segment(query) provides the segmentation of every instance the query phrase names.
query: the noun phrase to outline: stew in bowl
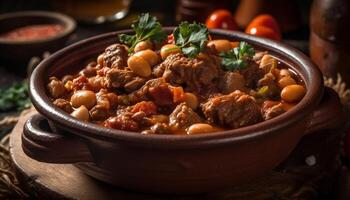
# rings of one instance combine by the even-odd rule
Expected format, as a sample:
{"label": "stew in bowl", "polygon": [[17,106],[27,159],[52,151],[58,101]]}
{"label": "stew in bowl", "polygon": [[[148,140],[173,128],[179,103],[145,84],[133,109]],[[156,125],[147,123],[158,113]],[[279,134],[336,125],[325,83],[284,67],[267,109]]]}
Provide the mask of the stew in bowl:
{"label": "stew in bowl", "polygon": [[[286,64],[281,60],[271,55],[266,51],[257,51],[248,42],[227,40],[223,38],[211,39],[208,29],[204,25],[184,22],[165,38],[161,41],[150,38],[131,43],[122,38],[132,36],[119,34],[120,42],[107,46],[104,51],[85,65],[79,72],[58,77],[51,76],[47,85],[47,91],[54,104],[77,119],[94,123],[105,127],[122,130],[138,132],[142,134],[197,134],[214,132],[239,128],[268,120],[288,111],[302,99],[306,92],[306,88],[301,78]],[[143,20],[152,20],[147,14],[142,16],[135,26]],[[200,43],[197,50],[190,49],[198,43],[198,39]],[[158,35],[162,35],[166,32],[159,31]],[[182,33],[188,29],[192,33]]]}
{"label": "stew in bowl", "polygon": [[[148,16],[143,21],[148,21],[147,31],[140,31],[141,25],[137,24],[132,29],[108,33],[84,40],[60,50],[38,65],[31,75],[30,84],[30,95],[34,106],[39,113],[28,119],[23,128],[22,145],[24,152],[32,158],[42,162],[57,163],[72,163],[85,173],[99,180],[121,187],[149,193],[159,193],[184,194],[216,191],[252,180],[271,170],[285,160],[303,136],[317,130],[338,126],[342,113],[341,106],[335,92],[324,88],[321,73],[308,57],[285,44],[232,31],[210,30],[209,35],[202,25],[185,23],[177,28],[160,28],[154,20]],[[300,94],[296,99],[288,98],[284,90],[291,85],[293,91],[296,84]],[[172,47],[167,51],[162,51],[163,47]],[[288,77],[289,81],[282,82],[283,77]]]}

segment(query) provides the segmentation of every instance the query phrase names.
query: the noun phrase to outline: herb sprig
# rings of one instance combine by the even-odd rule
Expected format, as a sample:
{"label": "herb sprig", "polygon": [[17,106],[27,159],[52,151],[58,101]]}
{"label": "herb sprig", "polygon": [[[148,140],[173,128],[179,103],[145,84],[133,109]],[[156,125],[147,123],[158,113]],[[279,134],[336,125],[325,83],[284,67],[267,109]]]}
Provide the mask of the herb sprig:
{"label": "herb sprig", "polygon": [[21,81],[23,82],[16,83],[5,89],[0,89],[0,111],[7,111],[14,108],[20,111],[26,108],[30,107],[31,103],[28,92],[28,82],[26,81]]}
{"label": "herb sprig", "polygon": [[220,57],[222,57],[221,63],[225,68],[225,69],[230,71],[243,69],[248,65],[247,61],[251,60],[256,52],[252,46],[245,42],[240,42],[238,47],[236,47],[228,51],[220,53]]}
{"label": "herb sprig", "polygon": [[204,49],[209,36],[209,32],[206,26],[202,24],[198,23],[194,23],[190,24],[187,22],[182,22],[174,31],[173,33],[175,41],[175,44],[180,47],[183,53],[189,57],[193,58],[195,57]]}
{"label": "herb sprig", "polygon": [[155,43],[161,43],[166,39],[167,35],[162,29],[161,25],[158,21],[156,17],[148,15],[150,14],[148,13],[144,13],[139,16],[138,20],[131,25],[132,29],[135,31],[135,35],[133,35],[119,34],[118,37],[119,41],[129,46],[129,53],[133,51],[136,44],[142,41],[149,40],[150,40]]}

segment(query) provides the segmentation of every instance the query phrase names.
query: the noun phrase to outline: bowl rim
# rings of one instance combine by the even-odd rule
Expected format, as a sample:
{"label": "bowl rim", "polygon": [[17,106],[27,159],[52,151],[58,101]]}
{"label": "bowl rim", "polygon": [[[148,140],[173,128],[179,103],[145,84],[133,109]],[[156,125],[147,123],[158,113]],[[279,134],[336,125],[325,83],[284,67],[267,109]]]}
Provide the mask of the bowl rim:
{"label": "bowl rim", "polygon": [[[64,37],[71,34],[76,28],[76,23],[74,19],[64,14],[56,12],[46,11],[38,11],[32,10],[34,11],[29,11],[13,12],[2,14],[0,16],[0,21],[7,20],[11,20],[15,18],[35,17],[39,17],[49,19],[49,18],[58,20],[61,24],[64,24],[64,28],[61,32],[56,35],[44,39],[26,40],[9,40],[0,38],[0,44],[15,45],[19,45],[40,44],[50,42]],[[36,23],[31,24],[33,25]]]}
{"label": "bowl rim", "polygon": [[[306,94],[302,100],[292,109],[285,113],[272,119],[248,126],[240,128],[212,133],[195,135],[144,135],[137,132],[132,132],[107,128],[88,122],[84,122],[76,119],[53,105],[46,93],[46,85],[39,85],[43,80],[45,70],[61,57],[88,44],[95,42],[100,42],[109,38],[114,37],[121,33],[131,33],[130,29],[107,33],[95,36],[81,41],[71,45],[55,53],[39,64],[30,77],[30,96],[35,107],[40,113],[60,127],[67,129],[74,134],[87,138],[92,137],[96,139],[114,141],[122,141],[154,148],[158,147],[167,148],[186,148],[207,147],[225,144],[241,143],[253,140],[276,133],[276,130],[286,128],[309,115],[320,101],[323,93],[323,81],[321,72],[311,60],[305,55],[299,51],[288,45],[268,39],[255,37],[241,32],[211,29],[210,33],[244,41],[272,52],[283,55],[299,65],[304,79],[307,90]],[[166,32],[172,30],[175,27],[165,27]],[[297,133],[301,135],[304,133]]]}

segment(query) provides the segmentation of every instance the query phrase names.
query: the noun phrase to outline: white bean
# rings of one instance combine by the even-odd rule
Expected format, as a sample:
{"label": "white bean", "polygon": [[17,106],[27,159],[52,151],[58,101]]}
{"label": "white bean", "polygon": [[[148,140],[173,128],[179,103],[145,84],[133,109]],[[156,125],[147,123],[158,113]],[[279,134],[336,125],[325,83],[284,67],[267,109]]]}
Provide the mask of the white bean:
{"label": "white bean", "polygon": [[72,116],[80,120],[87,121],[89,121],[89,113],[87,108],[83,105],[73,111],[71,114],[71,116]]}
{"label": "white bean", "polygon": [[73,107],[77,108],[83,105],[88,109],[92,108],[96,103],[96,97],[95,93],[89,90],[77,90],[72,96],[70,100]]}
{"label": "white bean", "polygon": [[187,133],[187,134],[191,135],[192,134],[197,134],[213,132],[215,131],[215,128],[209,124],[203,123],[197,123],[192,125],[188,128]]}

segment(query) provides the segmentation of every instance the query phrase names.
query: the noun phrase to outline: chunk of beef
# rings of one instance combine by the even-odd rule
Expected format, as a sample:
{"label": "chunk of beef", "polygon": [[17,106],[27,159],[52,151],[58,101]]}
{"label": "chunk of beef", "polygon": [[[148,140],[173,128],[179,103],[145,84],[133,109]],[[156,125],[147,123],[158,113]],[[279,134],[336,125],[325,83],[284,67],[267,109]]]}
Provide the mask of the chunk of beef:
{"label": "chunk of beef", "polygon": [[111,68],[111,69],[107,71],[106,76],[105,83],[108,88],[116,88],[120,89],[121,88],[125,89],[126,92],[131,92],[136,90],[140,88],[146,81],[146,79],[140,77],[133,73],[132,71],[128,70],[123,70],[115,68]]}
{"label": "chunk of beef", "polygon": [[189,90],[194,90],[198,91],[204,88],[209,85],[214,83],[214,80],[219,77],[220,68],[218,64],[210,59],[194,59],[188,58],[181,54],[175,54],[167,57],[163,63],[161,63],[159,67],[164,67],[165,69],[163,76],[164,79],[171,84],[178,85],[187,86]]}
{"label": "chunk of beef", "polygon": [[111,114],[111,110],[112,108],[116,108],[118,104],[118,96],[113,93],[108,93],[108,91],[104,89],[101,89],[96,95],[97,102],[95,106],[89,111],[91,119],[97,121],[107,119]]}
{"label": "chunk of beef", "polygon": [[262,108],[263,118],[266,120],[273,118],[285,112],[286,112],[283,107],[282,102],[270,101],[269,100],[264,102]]}
{"label": "chunk of beef", "polygon": [[253,124],[258,122],[262,120],[262,116],[261,113],[260,108],[257,104],[252,96],[250,96],[243,92],[239,91],[234,92],[227,95],[223,95],[211,98],[205,103],[201,105],[202,110],[205,116],[209,122],[218,124],[223,126],[227,126],[233,128],[237,128]]}
{"label": "chunk of beef", "polygon": [[246,82],[244,78],[240,73],[236,72],[223,72],[221,76],[222,78],[219,79],[219,85],[220,91],[224,94],[228,94],[235,91],[235,90],[246,91],[246,86],[245,88]]}
{"label": "chunk of beef", "polygon": [[163,78],[155,78],[157,79],[152,79],[147,81],[142,87],[135,91],[127,95],[124,95],[120,96],[118,101],[122,104],[125,105],[129,105],[142,101],[152,100],[152,96],[150,95],[150,91],[154,90],[153,93],[155,94],[159,91],[153,89],[159,87],[160,87],[163,85],[168,85]]}
{"label": "chunk of beef", "polygon": [[173,94],[169,86],[169,85],[164,83],[158,86],[152,87],[149,88],[149,95],[151,98],[157,105],[162,106],[171,106],[173,103]]}
{"label": "chunk of beef", "polygon": [[199,115],[186,105],[186,103],[184,103],[177,105],[177,106],[170,115],[169,118],[169,125],[177,129],[185,129],[192,125],[193,124],[198,123],[202,121]]}
{"label": "chunk of beef", "polygon": [[49,84],[47,86],[48,91],[51,97],[56,98],[58,98],[64,96],[66,93],[67,92],[63,82],[59,80],[55,77],[51,77],[50,80]]}
{"label": "chunk of beef", "polygon": [[54,105],[68,113],[74,112],[73,111],[73,109],[69,101],[68,101],[64,99],[58,98],[60,99],[56,99],[53,103]]}
{"label": "chunk of beef", "polygon": [[108,46],[103,54],[103,65],[106,67],[118,68],[122,69],[126,67],[127,67],[128,52],[126,47],[124,45],[120,44],[114,44],[109,46]]}
{"label": "chunk of beef", "polygon": [[158,64],[160,65],[155,66],[152,71],[152,75],[156,77],[162,77],[164,73],[166,66],[167,65],[162,64]]}
{"label": "chunk of beef", "polygon": [[254,61],[250,61],[247,66],[246,68],[239,70],[240,74],[245,78],[246,82],[246,87],[251,88],[255,88],[256,84],[261,77],[263,76],[263,72],[262,71],[259,67]]}
{"label": "chunk of beef", "polygon": [[140,128],[140,126],[138,122],[134,119],[131,117],[135,114],[131,112],[130,112],[126,109],[120,109],[122,110],[118,110],[117,115],[109,118],[105,121],[104,126],[107,127],[121,130],[132,131],[138,131]]}

